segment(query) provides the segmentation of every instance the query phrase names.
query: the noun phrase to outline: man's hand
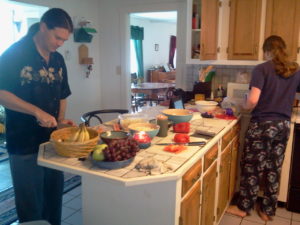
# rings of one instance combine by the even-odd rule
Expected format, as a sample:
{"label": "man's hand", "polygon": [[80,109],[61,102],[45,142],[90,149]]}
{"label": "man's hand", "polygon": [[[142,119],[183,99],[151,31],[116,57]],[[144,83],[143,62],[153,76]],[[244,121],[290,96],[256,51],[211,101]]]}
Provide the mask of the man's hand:
{"label": "man's hand", "polygon": [[40,126],[49,128],[56,127],[57,127],[57,122],[55,118],[56,117],[54,117],[47,113],[41,110],[39,110],[37,114],[36,112],[36,116],[37,122],[38,122]]}
{"label": "man's hand", "polygon": [[71,120],[69,119],[59,119],[58,122],[58,126],[62,126],[67,125],[72,126],[76,126],[78,125]]}

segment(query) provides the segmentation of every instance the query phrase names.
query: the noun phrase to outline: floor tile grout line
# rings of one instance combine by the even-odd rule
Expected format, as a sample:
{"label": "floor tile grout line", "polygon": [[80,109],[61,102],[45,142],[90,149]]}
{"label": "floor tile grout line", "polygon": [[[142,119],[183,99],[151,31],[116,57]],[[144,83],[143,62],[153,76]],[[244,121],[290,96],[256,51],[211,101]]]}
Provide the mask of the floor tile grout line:
{"label": "floor tile grout line", "polygon": [[73,215],[79,211],[81,211],[81,209],[77,209],[79,210],[76,210],[71,214],[67,217],[63,219],[65,220],[61,220],[64,222],[69,218],[73,216],[75,216]]}

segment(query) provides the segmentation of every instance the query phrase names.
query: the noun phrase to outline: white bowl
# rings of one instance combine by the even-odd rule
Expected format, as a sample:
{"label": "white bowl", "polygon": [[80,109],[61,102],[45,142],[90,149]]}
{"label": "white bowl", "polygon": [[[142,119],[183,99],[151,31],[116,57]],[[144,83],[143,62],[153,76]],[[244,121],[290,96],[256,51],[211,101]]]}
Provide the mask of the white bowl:
{"label": "white bowl", "polygon": [[138,123],[142,123],[149,122],[149,117],[143,114],[133,114],[127,113],[125,114],[120,114],[119,116],[120,124],[123,130],[128,131],[128,126],[131,124]]}
{"label": "white bowl", "polygon": [[219,102],[211,101],[196,101],[195,103],[199,112],[202,113],[203,113],[214,110],[216,107],[218,103]]}

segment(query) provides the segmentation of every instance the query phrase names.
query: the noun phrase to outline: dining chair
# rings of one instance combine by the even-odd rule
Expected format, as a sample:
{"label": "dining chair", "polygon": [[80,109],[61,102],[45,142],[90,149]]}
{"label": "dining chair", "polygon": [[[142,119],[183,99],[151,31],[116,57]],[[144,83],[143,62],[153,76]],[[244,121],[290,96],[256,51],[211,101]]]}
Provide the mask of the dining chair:
{"label": "dining chair", "polygon": [[102,114],[121,114],[128,113],[130,112],[126,109],[105,109],[103,110],[97,110],[85,113],[81,116],[81,120],[88,126],[90,126],[90,122],[92,118],[94,118],[98,120],[101,125],[103,122],[99,115]]}

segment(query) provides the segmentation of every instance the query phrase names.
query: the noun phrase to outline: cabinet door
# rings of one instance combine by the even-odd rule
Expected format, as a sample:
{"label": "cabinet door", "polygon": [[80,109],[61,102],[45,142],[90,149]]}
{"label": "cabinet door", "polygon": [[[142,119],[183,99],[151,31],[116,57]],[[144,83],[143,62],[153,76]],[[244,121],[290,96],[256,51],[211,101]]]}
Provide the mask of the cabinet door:
{"label": "cabinet door", "polygon": [[205,153],[204,158],[204,170],[205,172],[216,159],[217,159],[218,155],[218,146],[216,143],[214,146]]}
{"label": "cabinet door", "polygon": [[221,151],[223,151],[227,146],[232,139],[232,130],[228,131],[222,138]]}
{"label": "cabinet door", "polygon": [[203,60],[212,60],[217,58],[217,48],[218,32],[218,28],[219,6],[219,1],[217,0],[201,0],[201,39],[200,44],[201,42],[200,53],[200,59]]}
{"label": "cabinet door", "polygon": [[231,155],[231,143],[230,146],[229,144],[221,155],[220,169],[219,174],[219,193],[218,197],[217,216],[217,220],[218,222],[225,209],[229,200],[229,185],[230,181]]}
{"label": "cabinet door", "polygon": [[187,196],[182,202],[181,204],[181,208],[180,225],[199,225],[200,217],[200,204],[201,184],[199,180]]}
{"label": "cabinet door", "polygon": [[300,0],[267,0],[266,22],[265,31],[265,38],[271,35],[278,35],[282,37],[285,41],[287,45],[287,50],[291,60],[296,60],[299,40],[300,12]]}
{"label": "cabinet door", "polygon": [[233,60],[258,60],[258,54],[259,40],[260,30],[261,10],[262,0],[231,0],[230,17],[229,37],[228,50],[228,59]]}
{"label": "cabinet door", "polygon": [[238,157],[239,141],[238,134],[233,138],[232,147],[231,159],[230,172],[230,179],[229,196],[229,200],[231,200],[235,192],[236,180],[238,174],[237,173],[237,169],[238,163],[237,161]]}
{"label": "cabinet door", "polygon": [[202,198],[201,217],[201,225],[213,225],[214,223],[215,218],[214,214],[215,210],[215,204],[216,184],[216,173],[217,163],[215,162],[209,169],[207,173],[204,175],[203,180]]}
{"label": "cabinet door", "polygon": [[201,159],[196,163],[186,172],[182,178],[182,195],[183,197],[194,184],[200,178],[202,170],[202,161]]}

